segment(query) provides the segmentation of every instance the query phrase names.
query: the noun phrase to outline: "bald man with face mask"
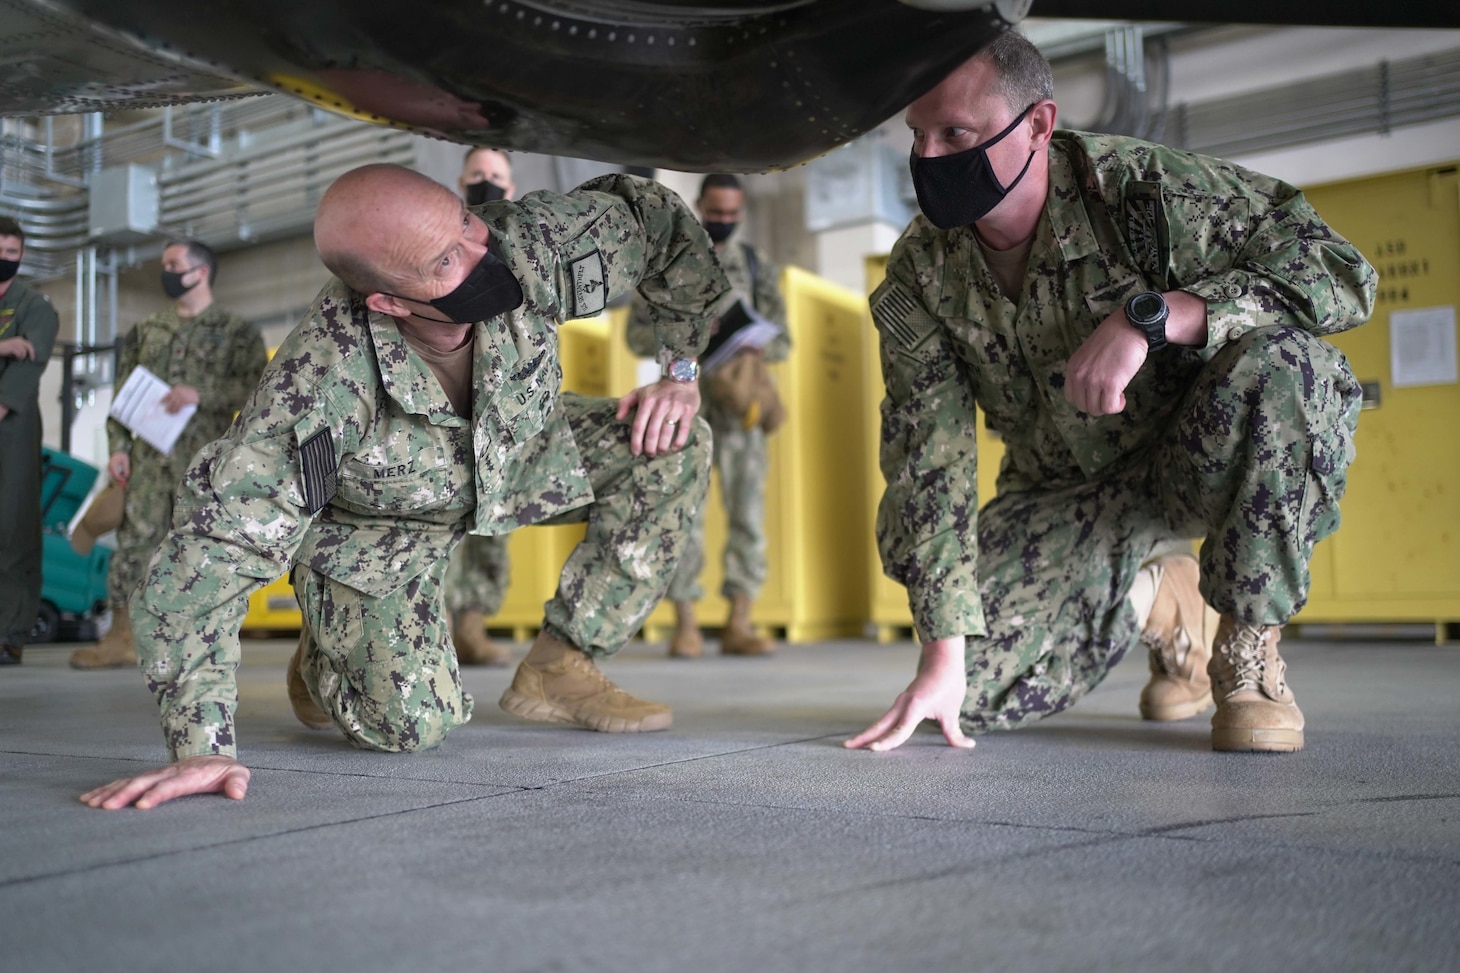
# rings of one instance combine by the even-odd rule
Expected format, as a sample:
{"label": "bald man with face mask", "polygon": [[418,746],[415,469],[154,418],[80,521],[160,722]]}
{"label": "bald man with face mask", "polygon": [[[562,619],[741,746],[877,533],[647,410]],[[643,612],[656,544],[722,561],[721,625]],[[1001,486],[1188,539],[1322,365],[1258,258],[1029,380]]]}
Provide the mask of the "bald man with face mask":
{"label": "bald man with face mask", "polygon": [[[243,798],[250,773],[236,758],[238,630],[248,596],[287,566],[304,620],[299,648],[289,668],[290,698],[301,723],[338,730],[359,748],[400,752],[434,747],[472,715],[473,699],[462,689],[443,614],[441,585],[451,551],[468,530],[495,535],[532,523],[587,522],[587,536],[569,557],[537,638],[499,705],[524,719],[619,733],[665,729],[673,720],[668,706],[635,698],[612,684],[594,663],[621,648],[663,594],[706,490],[710,436],[698,413],[695,358],[708,340],[712,313],[729,286],[696,219],[671,192],[629,176],[602,176],[567,194],[539,193],[469,208],[450,190],[400,166],[372,165],[346,173],[324,194],[315,219],[315,245],[334,276],[300,325],[284,342],[229,433],[203,449],[184,480],[173,530],[154,557],[147,583],[133,603],[133,628],[144,674],[159,704],[171,765],[90,790],[81,800],[94,807],[149,807],[183,794],[213,792]],[[667,376],[616,401],[562,394],[555,325],[561,320],[598,314],[607,302],[633,289],[654,306],[662,343],[676,354]]]}

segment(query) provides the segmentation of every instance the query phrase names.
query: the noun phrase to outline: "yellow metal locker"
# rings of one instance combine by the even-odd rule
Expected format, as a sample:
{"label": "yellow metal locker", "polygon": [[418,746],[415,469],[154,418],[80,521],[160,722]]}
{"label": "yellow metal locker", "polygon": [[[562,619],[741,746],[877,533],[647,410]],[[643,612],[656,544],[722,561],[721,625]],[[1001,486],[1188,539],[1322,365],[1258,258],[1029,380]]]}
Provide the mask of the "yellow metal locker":
{"label": "yellow metal locker", "polygon": [[[865,617],[866,585],[864,565],[871,542],[863,528],[864,490],[862,439],[856,433],[864,395],[862,376],[864,296],[791,266],[781,278],[793,348],[787,361],[771,367],[789,415],[784,426],[768,440],[769,470],[766,488],[767,581],[755,606],[753,621],[794,643],[861,633]],[[720,592],[726,521],[716,476],[707,501],[705,536],[706,567],[700,579],[706,594],[696,606],[702,626],[721,626],[729,609]],[[622,394],[658,372],[627,351],[623,322],[616,320],[610,344],[610,382],[614,395]],[[645,625],[646,639],[665,639],[673,624],[672,606],[662,602]]]}
{"label": "yellow metal locker", "polygon": [[[1361,412],[1340,531],[1317,548],[1312,568],[1313,584],[1309,603],[1296,622],[1434,622],[1438,638],[1444,638],[1444,623],[1460,620],[1460,432],[1460,383],[1396,386],[1393,364],[1412,368],[1415,356],[1455,352],[1454,311],[1460,304],[1460,184],[1454,164],[1308,188],[1304,192],[1325,220],[1358,246],[1380,273],[1380,291],[1373,318],[1364,326],[1331,339],[1349,358],[1357,377],[1369,388],[1372,407]],[[1403,339],[1396,348],[1394,319],[1428,309],[1449,316],[1449,340],[1425,344]]]}

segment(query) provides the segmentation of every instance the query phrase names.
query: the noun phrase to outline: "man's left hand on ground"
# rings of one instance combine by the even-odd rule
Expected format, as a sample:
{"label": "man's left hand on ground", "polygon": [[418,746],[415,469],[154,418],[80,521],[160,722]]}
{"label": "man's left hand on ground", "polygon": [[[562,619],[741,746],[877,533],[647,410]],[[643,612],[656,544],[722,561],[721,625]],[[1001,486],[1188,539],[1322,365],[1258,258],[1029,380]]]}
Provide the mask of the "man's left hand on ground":
{"label": "man's left hand on ground", "polygon": [[967,687],[964,663],[965,639],[958,637],[932,641],[925,645],[917,674],[907,689],[897,697],[892,707],[867,730],[843,743],[846,748],[864,748],[877,751],[894,749],[906,741],[925,718],[938,724],[948,744],[960,748],[973,748],[976,742],[964,734],[960,725],[960,713]]}
{"label": "man's left hand on ground", "polygon": [[191,794],[220,793],[234,800],[242,800],[246,794],[251,772],[234,758],[221,755],[207,755],[181,759],[166,767],[143,773],[135,777],[119,779],[83,794],[80,801],[94,808],[113,810],[133,805],[139,809],[147,809],[175,798]]}
{"label": "man's left hand on ground", "polygon": [[678,382],[668,378],[636,389],[619,399],[617,418],[623,420],[633,415],[633,426],[630,443],[633,454],[654,456],[679,450],[688,442],[691,425],[700,408],[700,394],[697,382]]}

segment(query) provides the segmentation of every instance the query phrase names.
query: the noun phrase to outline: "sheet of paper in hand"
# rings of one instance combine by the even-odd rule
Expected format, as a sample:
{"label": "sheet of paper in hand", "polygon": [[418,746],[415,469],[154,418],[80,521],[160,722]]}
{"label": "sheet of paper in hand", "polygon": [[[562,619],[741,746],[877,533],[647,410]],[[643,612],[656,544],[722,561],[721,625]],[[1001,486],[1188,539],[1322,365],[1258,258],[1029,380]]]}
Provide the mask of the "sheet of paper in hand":
{"label": "sheet of paper in hand", "polygon": [[782,333],[780,327],[738,299],[719,319],[718,325],[711,337],[701,361],[702,372],[708,373],[730,361],[740,351],[746,349],[763,349],[776,337]]}
{"label": "sheet of paper in hand", "polygon": [[115,395],[109,413],[136,435],[165,455],[170,455],[178,437],[196,411],[197,405],[187,405],[175,413],[169,413],[160,401],[172,389],[168,384],[148,369],[139,365],[133,369],[125,382]]}

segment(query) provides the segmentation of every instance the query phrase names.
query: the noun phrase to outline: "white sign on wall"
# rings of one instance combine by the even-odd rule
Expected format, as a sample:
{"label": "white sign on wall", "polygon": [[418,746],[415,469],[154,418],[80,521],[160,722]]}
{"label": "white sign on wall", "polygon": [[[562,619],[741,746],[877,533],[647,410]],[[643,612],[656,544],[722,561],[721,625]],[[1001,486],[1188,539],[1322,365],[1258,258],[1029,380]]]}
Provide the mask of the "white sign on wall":
{"label": "white sign on wall", "polygon": [[1455,384],[1460,381],[1460,364],[1457,359],[1456,310],[1454,305],[1390,312],[1391,375],[1394,388],[1430,385]]}

